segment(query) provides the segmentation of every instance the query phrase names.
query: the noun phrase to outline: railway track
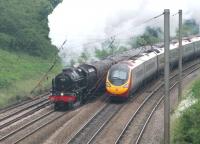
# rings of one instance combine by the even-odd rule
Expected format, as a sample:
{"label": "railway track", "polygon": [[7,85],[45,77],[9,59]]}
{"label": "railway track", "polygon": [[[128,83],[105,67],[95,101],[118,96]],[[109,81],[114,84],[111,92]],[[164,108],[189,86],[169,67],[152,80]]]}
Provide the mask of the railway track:
{"label": "railway track", "polygon": [[1,117],[0,119],[0,123],[5,120],[11,118],[9,117],[13,117],[13,116],[21,113],[26,110],[36,106],[42,103],[43,103],[48,100],[48,94],[43,95],[41,98],[39,98],[34,100],[28,101],[24,103],[18,105],[12,106],[14,107],[9,107],[9,108],[2,111],[1,110],[0,117]]}
{"label": "railway track", "polygon": [[[111,103],[111,105],[108,109],[108,106],[101,109],[82,127],[77,132],[74,137],[70,139],[67,143],[71,144],[72,143],[85,143],[87,144],[94,143],[94,140],[96,136],[100,133],[105,126],[116,114],[123,106],[123,105],[118,106],[121,107],[116,109],[114,108],[109,108],[113,106]],[[163,89],[163,83],[162,83],[153,91],[149,94],[149,95],[143,102],[136,111],[131,118],[118,138],[115,143],[119,143],[125,132],[126,130],[127,132],[127,128],[139,112],[144,106],[148,107],[146,108],[147,110],[150,106],[150,110],[153,109],[150,115],[146,115],[150,120],[151,116],[156,109],[158,105],[159,105],[163,98],[158,97],[157,98],[155,93],[157,92],[160,93],[156,95],[162,95]],[[193,65],[188,67],[183,71],[191,71],[188,73],[190,73],[200,68],[198,67],[194,67],[198,65],[199,64],[195,64]],[[171,82],[172,88],[175,87],[176,83],[177,83],[176,80],[177,75],[175,75],[171,77]],[[149,122],[145,122],[145,125],[149,124],[147,123]],[[140,128],[144,131],[145,128]],[[151,100],[153,96],[154,98],[155,99]],[[152,104],[147,104],[147,103],[151,103]],[[103,117],[107,117],[105,118],[107,119],[103,118]],[[103,114],[103,116],[102,117],[102,112]],[[107,113],[108,114],[105,114],[103,113]],[[142,135],[142,131],[141,134],[139,135]],[[141,123],[140,126],[142,126]],[[100,121],[102,120],[103,122]],[[139,137],[138,140],[140,139]],[[175,81],[175,85],[174,83]]]}
{"label": "railway track", "polygon": [[49,112],[43,115],[32,121],[31,121],[22,127],[19,128],[14,131],[11,132],[4,136],[0,138],[0,142],[10,143],[15,144],[17,144],[24,141],[26,138],[30,137],[45,127],[49,127],[47,126],[50,125],[58,119],[67,115],[69,113],[67,112],[64,113],[62,112],[49,111]]}
{"label": "railway track", "polygon": [[0,130],[3,129],[8,126],[28,116],[33,114],[34,113],[50,104],[48,100],[47,99],[45,100],[40,102],[39,104],[37,103],[28,108],[28,110],[21,110],[16,113],[13,114],[3,118],[0,121]]}
{"label": "railway track", "polygon": [[2,114],[13,110],[20,107],[28,104],[38,100],[39,99],[46,96],[50,94],[49,91],[48,93],[42,94],[38,96],[33,99],[25,100],[21,102],[16,103],[10,106],[5,107],[0,109],[0,114]]}
{"label": "railway track", "polygon": [[26,128],[31,125],[35,123],[40,120],[41,120],[46,117],[53,113],[55,111],[52,110],[40,116],[32,121],[31,121],[20,127],[19,127],[13,131],[12,131],[5,135],[1,137],[0,136],[0,141],[2,141],[9,138],[10,137],[15,134]]}
{"label": "railway track", "polygon": [[67,143],[71,144],[82,143],[90,143],[95,137],[103,128],[123,106],[122,104],[106,104],[89,119],[77,132],[74,137],[70,139]]}
{"label": "railway track", "polygon": [[[140,141],[144,133],[145,129],[154,113],[157,108],[163,100],[164,99],[163,92],[162,93],[164,84],[162,83],[151,93],[149,95],[141,104],[131,117],[128,122],[124,127],[117,139],[116,138],[115,144],[124,143],[133,143],[138,144]],[[195,64],[191,66],[190,66],[185,69],[183,74],[184,76],[184,78],[188,75],[200,68],[199,64]],[[171,84],[170,90],[171,90],[176,86],[178,82],[176,80],[177,74],[170,78],[170,86]]]}
{"label": "railway track", "polygon": [[[150,121],[151,118],[156,110],[163,100],[164,99],[164,95],[163,95],[156,104],[149,115],[144,124],[136,140],[135,144],[139,144],[140,140],[141,140],[147,126]],[[200,69],[200,66],[197,67],[192,69],[188,74],[183,76],[183,78],[187,77],[187,75],[188,75],[199,69]],[[175,82],[175,84],[174,85],[170,87],[170,90],[174,88],[178,83],[179,82]],[[186,69],[188,70],[191,68],[189,67]]]}
{"label": "railway track", "polygon": [[[59,123],[60,124],[55,124],[58,129],[57,125],[62,125],[69,120],[72,119],[75,114],[71,115],[73,116],[68,117],[68,120],[65,120],[63,121],[64,118],[62,117],[66,117],[70,112],[72,113],[76,113],[80,111],[81,110],[80,108],[75,110],[75,112],[71,111],[68,111],[64,113],[62,112],[56,112],[49,108],[47,112],[46,113],[42,112],[39,112],[43,114],[42,115],[33,119],[34,120],[28,119],[30,120],[29,123],[26,119],[27,122],[22,127],[19,123],[18,125],[20,126],[15,129],[10,131],[9,132],[9,128],[5,128],[7,132],[1,132],[2,131],[4,131],[4,129],[0,130],[0,139],[0,143],[13,143],[11,144],[19,143],[23,142],[32,137],[34,137],[35,134],[40,133],[40,130],[43,131],[43,129],[47,128],[55,123]],[[56,122],[60,120],[60,118],[62,122]],[[52,132],[56,132],[54,128]],[[33,117],[32,115],[29,117]]]}
{"label": "railway track", "polygon": [[[105,103],[105,105],[90,118],[75,134],[73,138],[66,142],[69,143],[85,143],[89,144],[95,142],[92,140],[94,140],[108,123],[117,113],[124,105],[125,104],[111,104]],[[49,113],[44,114],[36,119],[16,129],[16,130],[6,134],[7,135],[0,136],[0,143],[2,142],[15,144],[23,142],[23,141],[29,137],[30,137],[45,127],[47,127],[52,124],[56,120],[61,118],[65,115],[67,115],[67,113],[58,113],[51,111],[47,112]],[[161,84],[153,91],[152,91],[142,104],[139,106],[137,110],[133,115],[120,134],[115,143],[119,143],[123,142],[122,139],[123,139],[131,124],[131,123],[135,123],[134,120],[139,114],[145,112],[140,112],[142,108],[147,110],[150,106],[150,108],[148,112],[143,119],[142,124],[138,124],[139,127],[137,131],[137,136],[135,136],[134,140],[130,141],[133,143],[139,143],[145,131],[145,129],[158,106],[159,106],[163,99],[162,90],[163,84]],[[184,69],[184,73],[183,75],[184,77],[200,68],[200,64],[194,64]],[[171,83],[171,90],[177,84],[176,79],[177,75],[175,75],[170,78],[171,80],[170,85]],[[7,124],[3,125],[0,125],[0,129],[2,129],[9,125],[15,121],[12,121]],[[19,120],[31,114],[31,112],[29,114],[25,114],[17,118],[16,121]],[[155,95],[156,91],[157,93],[162,97],[157,97]],[[2,118],[2,121],[0,118],[0,123],[6,119]],[[45,101],[42,101],[40,106],[44,103],[45,105]],[[156,99],[152,99],[152,97],[156,97],[157,98]],[[24,132],[26,129],[29,132]],[[38,109],[34,110],[38,112]],[[12,117],[13,116],[9,116],[8,118]],[[32,111],[33,114],[35,112],[33,111]],[[147,104],[147,102],[149,103],[151,104]]]}

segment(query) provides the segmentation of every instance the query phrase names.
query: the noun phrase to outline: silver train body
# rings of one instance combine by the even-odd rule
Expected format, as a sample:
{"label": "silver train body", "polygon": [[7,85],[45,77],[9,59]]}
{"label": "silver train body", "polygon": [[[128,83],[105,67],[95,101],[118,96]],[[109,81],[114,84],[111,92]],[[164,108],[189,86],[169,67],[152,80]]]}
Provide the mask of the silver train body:
{"label": "silver train body", "polygon": [[[158,73],[163,73],[164,69],[164,48],[155,47],[153,48],[155,49],[149,50],[137,56],[132,57],[131,59],[120,62],[112,66],[109,70],[107,75],[106,84],[106,89],[109,96],[114,97],[128,97],[131,93],[135,92],[138,88],[140,86],[145,82],[150,79],[154,76],[160,74]],[[195,37],[188,40],[184,40],[182,41],[183,47],[182,45],[183,57],[183,62],[185,62],[200,56],[200,37]],[[170,45],[170,67],[174,67],[174,66],[178,65],[178,51],[179,53],[178,47],[178,43],[175,43]],[[125,68],[126,70],[123,69]],[[120,81],[121,78],[121,83]]]}

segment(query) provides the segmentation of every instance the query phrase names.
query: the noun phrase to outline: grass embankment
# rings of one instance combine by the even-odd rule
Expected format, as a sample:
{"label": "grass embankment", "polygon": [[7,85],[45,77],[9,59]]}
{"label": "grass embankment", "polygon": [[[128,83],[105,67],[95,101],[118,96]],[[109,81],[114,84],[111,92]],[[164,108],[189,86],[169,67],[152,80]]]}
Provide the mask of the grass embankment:
{"label": "grass embankment", "polygon": [[172,131],[172,143],[177,144],[200,144],[200,79],[193,84],[191,89],[188,94],[190,99],[189,102],[193,101],[193,104],[184,110],[180,112],[180,116],[174,120],[172,126],[173,126]]}
{"label": "grass embankment", "polygon": [[[30,92],[36,85],[41,78],[47,71],[52,64],[52,61],[43,59],[38,57],[35,57],[20,53],[19,54],[13,53],[8,52],[0,49],[0,107],[3,107],[11,104],[21,100],[28,96],[31,96]],[[37,95],[40,91],[44,91],[45,89],[50,88],[52,76],[53,78],[61,69],[61,67],[62,66],[58,65],[49,73],[48,77],[43,82],[36,90],[33,95]]]}

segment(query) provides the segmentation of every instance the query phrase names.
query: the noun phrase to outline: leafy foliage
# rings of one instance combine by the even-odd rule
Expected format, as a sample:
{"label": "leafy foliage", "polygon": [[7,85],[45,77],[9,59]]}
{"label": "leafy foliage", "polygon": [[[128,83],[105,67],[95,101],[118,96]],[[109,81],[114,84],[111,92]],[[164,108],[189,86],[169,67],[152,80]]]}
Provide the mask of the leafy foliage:
{"label": "leafy foliage", "polygon": [[181,117],[178,119],[178,123],[175,129],[173,143],[180,144],[186,144],[190,143],[195,144],[199,144],[200,142],[200,114],[199,116],[200,110],[200,80],[193,85],[191,92],[192,92],[192,96],[194,96],[197,100],[198,101],[182,113]]}
{"label": "leafy foliage", "polygon": [[[26,54],[20,53],[13,53],[3,50],[0,49],[0,98],[1,96],[0,103],[0,107],[6,105],[10,103],[11,104],[20,98],[24,98],[25,97],[30,96],[30,92],[35,86],[41,78],[47,71],[52,64],[49,60],[47,60],[43,59],[43,58],[30,56]],[[33,92],[38,92],[38,90],[43,90],[49,87],[51,83],[51,79],[61,70],[61,66],[60,65],[56,65],[54,69],[48,74],[48,79],[45,79],[40,86],[40,87]]]}
{"label": "leafy foliage", "polygon": [[198,81],[196,81],[192,88],[191,93],[192,91],[192,96],[193,96],[200,101],[200,80]]}
{"label": "leafy foliage", "polygon": [[192,143],[193,144],[199,144],[200,142],[200,118],[199,114],[200,110],[200,104],[198,101],[198,103],[193,105],[183,113],[179,121],[179,123],[177,127],[176,126],[175,134],[174,138],[173,143],[184,144]]}
{"label": "leafy foliage", "polygon": [[104,41],[101,46],[101,48],[96,48],[95,50],[95,54],[97,58],[102,59],[110,55],[111,55],[122,52],[127,50],[127,48],[123,46],[119,46],[117,42],[116,43],[115,39],[109,39],[105,41]]}
{"label": "leafy foliage", "polygon": [[144,33],[142,35],[135,37],[131,38],[130,45],[131,43],[132,47],[137,47],[135,48],[143,46],[148,45],[152,46],[153,44],[157,43],[162,40],[162,37],[163,33],[160,27],[146,27]]}
{"label": "leafy foliage", "polygon": [[[199,33],[199,24],[193,19],[187,19],[189,20],[185,20],[183,23],[182,28],[182,35],[186,37],[191,35],[195,35]],[[176,33],[177,33],[178,36],[178,29]]]}
{"label": "leafy foliage", "polygon": [[44,57],[42,58],[47,58],[51,57],[57,53],[57,48],[51,45],[48,35],[49,29],[47,23],[48,23],[47,16],[51,13],[53,9],[61,0],[13,0],[6,0],[0,1],[0,24],[1,22],[0,29],[0,48],[9,51],[20,51],[26,53],[30,55]]}
{"label": "leafy foliage", "polygon": [[61,2],[63,1],[61,0],[50,0],[50,3],[53,4],[51,5],[55,7]]}
{"label": "leafy foliage", "polygon": [[[78,59],[78,63],[84,63],[88,61],[90,57],[90,55],[87,49],[85,47],[84,51],[83,51]],[[73,62],[71,59],[70,63],[73,64]]]}

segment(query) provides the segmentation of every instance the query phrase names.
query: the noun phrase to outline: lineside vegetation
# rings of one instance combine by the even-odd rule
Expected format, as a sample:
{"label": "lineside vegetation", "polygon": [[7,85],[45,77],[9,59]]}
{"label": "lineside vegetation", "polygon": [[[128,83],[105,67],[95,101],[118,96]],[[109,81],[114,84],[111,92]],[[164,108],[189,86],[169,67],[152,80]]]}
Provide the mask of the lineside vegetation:
{"label": "lineside vegetation", "polygon": [[33,89],[40,79],[47,71],[52,64],[51,61],[43,59],[39,57],[30,56],[25,54],[17,53],[19,54],[13,53],[11,53],[0,49],[0,107],[5,106],[9,104],[11,104],[26,98],[28,96],[33,96],[39,94],[37,93],[41,93],[50,88],[52,78],[61,70],[61,65],[56,65],[54,69],[47,75],[49,76],[45,78],[41,85],[40,84],[36,90],[33,94],[30,94],[31,90]]}
{"label": "lineside vegetation", "polygon": [[193,84],[193,85],[189,93],[191,94],[191,98],[194,99],[195,99],[195,103],[193,104],[188,108],[181,112],[181,113],[180,117],[177,118],[174,123],[175,127],[173,129],[172,143],[177,144],[190,144],[188,143],[195,144],[199,144],[200,142],[200,79]]}
{"label": "lineside vegetation", "polygon": [[[62,0],[1,0],[0,3],[0,107],[12,104],[16,102],[26,98],[31,95],[30,92],[33,89],[40,79],[42,75],[44,75],[51,65],[54,58],[58,54],[58,49],[54,46],[51,45],[51,41],[48,37],[49,30],[48,25],[48,21],[47,17],[53,10]],[[41,91],[41,92],[50,87],[52,77],[58,73],[61,69],[61,65],[59,61],[58,64],[48,76],[45,80],[32,95],[35,95]]]}

